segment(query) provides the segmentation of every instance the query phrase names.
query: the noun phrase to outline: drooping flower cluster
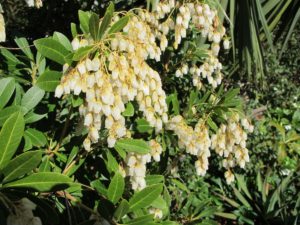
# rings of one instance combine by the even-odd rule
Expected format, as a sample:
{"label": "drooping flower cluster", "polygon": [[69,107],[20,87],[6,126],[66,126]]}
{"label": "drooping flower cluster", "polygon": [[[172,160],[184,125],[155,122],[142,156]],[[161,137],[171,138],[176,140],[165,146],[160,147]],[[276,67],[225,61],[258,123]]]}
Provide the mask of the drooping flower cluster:
{"label": "drooping flower cluster", "polygon": [[204,176],[208,168],[208,159],[210,156],[210,150],[211,142],[208,129],[203,121],[199,120],[194,129],[190,126],[188,126],[182,116],[174,116],[169,122],[166,129],[173,130],[178,137],[178,143],[180,148],[184,148],[188,154],[197,156],[198,160],[195,163],[196,171],[198,175]]}
{"label": "drooping flower cluster", "polygon": [[225,173],[225,177],[228,183],[234,182],[234,175],[230,169],[237,165],[244,169],[245,163],[249,162],[249,158],[248,151],[246,147],[247,132],[253,132],[253,127],[246,118],[240,120],[239,115],[235,112],[228,120],[228,125],[221,124],[220,128],[217,133],[212,135],[210,139],[209,130],[206,126],[204,121],[201,118],[194,127],[188,126],[182,116],[176,116],[170,119],[166,129],[173,130],[178,137],[178,143],[180,148],[186,149],[187,153],[197,156],[198,159],[195,164],[197,174],[203,176],[205,175],[209,165],[208,158],[211,156],[210,149],[215,150],[218,155],[225,158],[223,161],[223,167],[227,169]]}
{"label": "drooping flower cluster", "polygon": [[160,156],[162,152],[162,148],[160,144],[155,140],[150,140],[149,143],[150,149],[150,153],[142,155],[143,154],[129,153],[127,156],[125,161],[127,165],[126,172],[127,175],[130,176],[130,180],[132,187],[133,190],[140,190],[146,187],[146,183],[145,179],[146,173],[146,164],[150,162],[152,157],[156,162],[160,162]]}
{"label": "drooping flower cluster", "polygon": [[42,225],[42,223],[39,217],[36,217],[34,216],[32,211],[36,209],[36,204],[35,204],[27,198],[22,198],[20,201],[16,202],[15,206],[15,212],[14,214],[10,214],[7,218],[7,225]]}
{"label": "drooping flower cluster", "polygon": [[[179,45],[186,36],[189,28],[194,27],[200,32],[203,38],[207,38],[211,44],[210,49],[206,50],[207,57],[204,64],[200,66],[193,64],[189,66],[191,68],[188,72],[188,64],[183,64],[181,68],[177,69],[175,74],[177,77],[181,77],[189,72],[193,76],[193,85],[199,89],[202,87],[202,79],[207,79],[208,83],[214,88],[220,85],[223,76],[221,72],[222,66],[217,57],[220,50],[220,43],[224,37],[223,47],[228,50],[229,46],[229,42],[228,38],[224,38],[226,31],[224,27],[220,24],[218,14],[216,9],[212,9],[207,3],[193,2],[181,4],[172,0],[168,1],[163,1],[157,4],[155,11],[152,13],[141,11],[139,14],[143,20],[151,24],[152,27],[156,36],[160,41],[161,50],[164,51],[169,41],[166,37],[170,31],[174,30],[174,48],[177,49]],[[178,8],[174,22],[169,15],[175,12],[171,9]],[[165,20],[161,23],[159,22]]]}
{"label": "drooping flower cluster", "polygon": [[146,173],[146,163],[150,162],[151,160],[151,155],[149,154],[142,155],[133,153],[129,153],[127,156],[126,160],[125,160],[128,167],[126,173],[129,177],[130,175],[130,180],[132,187],[133,190],[140,190],[146,187],[146,183],[145,179]]}
{"label": "drooping flower cluster", "polygon": [[246,147],[247,135],[246,131],[251,132],[253,131],[253,127],[244,117],[241,121],[238,114],[234,113],[228,120],[227,125],[223,124],[222,123],[217,133],[213,135],[211,139],[212,141],[212,149],[214,149],[218,155],[225,158],[223,161],[223,167],[227,169],[225,175],[227,183],[231,183],[234,179],[233,173],[229,170],[237,165],[244,169],[245,163],[249,162],[248,150]]}
{"label": "drooping flower cluster", "polygon": [[[162,84],[159,74],[147,64],[146,59],[151,58],[160,61],[161,50],[156,44],[155,37],[152,33],[150,27],[142,21],[136,16],[132,16],[128,24],[124,27],[123,31],[129,35],[118,33],[109,41],[101,43],[103,52],[108,49],[110,53],[107,55],[100,52],[94,56],[87,57],[83,59],[73,69],[66,66],[64,75],[61,80],[61,84],[56,89],[55,97],[60,97],[64,94],[70,94],[72,91],[74,95],[85,94],[85,104],[81,106],[80,113],[84,118],[84,124],[88,129],[88,135],[84,143],[85,149],[89,151],[92,143],[96,143],[99,138],[99,131],[102,125],[102,117],[105,116],[105,128],[109,130],[108,141],[108,147],[114,147],[116,140],[126,136],[125,120],[121,113],[125,110],[125,104],[130,101],[136,100],[139,106],[139,110],[142,111],[149,124],[156,128],[156,132],[160,132],[163,126],[163,122],[167,122],[168,118],[167,114],[166,95],[162,88]],[[89,40],[75,38],[72,43],[74,50],[94,43]]]}

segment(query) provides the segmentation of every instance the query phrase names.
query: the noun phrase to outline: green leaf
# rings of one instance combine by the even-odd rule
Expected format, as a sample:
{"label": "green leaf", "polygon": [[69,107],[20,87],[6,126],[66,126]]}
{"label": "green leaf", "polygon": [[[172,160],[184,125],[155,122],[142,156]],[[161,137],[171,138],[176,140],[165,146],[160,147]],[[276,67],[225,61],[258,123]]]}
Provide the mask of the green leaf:
{"label": "green leaf", "polygon": [[218,131],[218,127],[215,122],[210,118],[212,117],[207,117],[207,121],[206,121],[210,128],[216,132]]}
{"label": "green leaf", "polygon": [[27,124],[36,122],[42,119],[48,115],[46,114],[37,114],[33,112],[28,112],[30,113],[27,113],[24,119],[25,119],[25,123]]}
{"label": "green leaf", "polygon": [[7,165],[7,164],[13,156],[15,153],[18,147],[23,135],[24,131],[24,127],[25,125],[23,116],[21,112],[17,112],[13,114],[6,120],[6,121],[3,126],[0,133],[0,170]]}
{"label": "green leaf", "polygon": [[61,43],[56,40],[49,38],[43,38],[35,41],[34,40],[34,44],[39,52],[40,52],[40,54],[62,65],[65,63],[65,57],[70,53]]}
{"label": "green leaf", "polygon": [[208,217],[212,216],[216,211],[218,209],[215,207],[206,207],[205,209],[201,211],[201,212],[197,217],[197,218]]}
{"label": "green leaf", "polygon": [[14,106],[10,106],[5,108],[0,111],[0,125],[1,127],[4,123],[13,113],[18,112],[23,112],[23,114],[26,110],[25,108],[18,105],[12,105]]}
{"label": "green leaf", "polygon": [[48,156],[44,156],[41,163],[39,167],[39,170],[37,171],[42,172],[50,172],[51,168],[51,167],[50,163],[51,165],[50,157]]}
{"label": "green leaf", "polygon": [[25,93],[21,101],[21,106],[25,107],[27,110],[27,112],[34,108],[42,99],[44,97],[45,91],[36,86],[33,86]]}
{"label": "green leaf", "polygon": [[93,46],[84,46],[86,47],[81,47],[74,53],[76,54],[74,54],[72,59],[75,61],[79,61],[83,58],[85,57],[92,52],[93,48]]}
{"label": "green leaf", "polygon": [[166,211],[164,210],[168,210],[168,207],[166,201],[160,196],[158,196],[151,204],[152,207]]}
{"label": "green leaf", "polygon": [[123,160],[125,160],[126,156],[126,152],[123,150],[124,149],[120,147],[115,145],[114,148],[119,155],[120,155]]}
{"label": "green leaf", "polygon": [[189,193],[189,189],[187,188],[185,184],[176,179],[173,179],[171,180],[172,182],[173,183],[180,189]]}
{"label": "green leaf", "polygon": [[126,215],[129,210],[129,204],[127,200],[123,199],[118,207],[114,213],[114,219],[115,217],[116,221],[120,221],[123,216]]}
{"label": "green leaf", "polygon": [[112,25],[108,32],[108,34],[111,34],[116,33],[122,30],[127,24],[129,22],[130,16],[124,16]]}
{"label": "green leaf", "polygon": [[59,173],[49,172],[38,172],[40,173],[35,173],[28,176],[22,179],[12,182],[3,185],[3,188],[26,188],[33,189],[40,192],[44,192],[56,190],[61,190],[65,189],[75,183],[68,177]]}
{"label": "green leaf", "polygon": [[179,115],[180,113],[179,103],[177,93],[174,93],[168,96],[167,97],[166,101],[169,107],[170,103],[172,103],[172,111],[174,114],[175,115]]}
{"label": "green leaf", "polygon": [[15,80],[12,78],[4,78],[0,80],[0,100],[1,98],[0,105],[0,109],[2,109],[7,103],[11,97],[15,89]]}
{"label": "green leaf", "polygon": [[47,140],[44,134],[41,132],[37,130],[32,128],[28,128],[25,132],[25,134],[24,135],[30,139],[32,144],[34,145],[32,146],[40,147],[45,146],[47,144]]}
{"label": "green leaf", "polygon": [[252,197],[247,187],[247,185],[245,181],[244,176],[237,174],[235,174],[235,176],[237,179],[237,181],[239,186],[247,196],[248,198],[252,199]]}
{"label": "green leaf", "polygon": [[6,49],[4,48],[1,49],[1,54],[5,57],[8,62],[8,63],[16,65],[17,64],[25,64],[21,62],[16,56]]}
{"label": "green leaf", "polygon": [[108,199],[115,204],[117,203],[122,196],[122,195],[124,191],[125,184],[124,179],[121,174],[117,172],[114,176],[108,188],[107,195]]}
{"label": "green leaf", "polygon": [[2,171],[5,177],[2,183],[6,183],[16,179],[26,174],[36,168],[41,161],[42,157],[42,152],[40,151],[30,151],[22,154],[18,156],[9,162],[5,168]]}
{"label": "green leaf", "polygon": [[42,90],[51,92],[55,91],[55,89],[60,82],[60,79],[62,75],[62,72],[49,70],[47,71],[46,71],[42,74],[41,74],[37,80],[36,85],[37,86],[42,89]]}
{"label": "green leaf", "polygon": [[16,38],[15,41],[18,46],[25,54],[30,60],[34,61],[34,57],[32,53],[29,45],[27,40],[25,39],[27,38]]}
{"label": "green leaf", "polygon": [[128,102],[126,106],[125,110],[122,114],[124,115],[122,116],[131,117],[134,115],[134,108],[131,102]]}
{"label": "green leaf", "polygon": [[123,149],[127,152],[134,152],[140,154],[146,154],[150,152],[150,148],[148,144],[145,141],[137,139],[121,139],[116,142],[116,146],[117,148],[119,147]]}
{"label": "green leaf", "polygon": [[149,186],[140,191],[135,193],[130,199],[129,201],[130,211],[132,211],[143,208],[148,206],[157,198],[158,198],[161,193],[163,189],[163,185],[161,184],[157,184],[155,185]]}
{"label": "green leaf", "polygon": [[107,196],[107,190],[103,183],[100,183],[102,182],[98,179],[96,180],[95,180],[91,182],[91,186],[100,194],[105,195],[103,196]]}
{"label": "green leaf", "polygon": [[75,23],[71,23],[71,30],[72,36],[74,39],[77,35],[78,34],[76,24]]}
{"label": "green leaf", "polygon": [[222,217],[227,219],[236,220],[237,218],[237,216],[232,213],[217,212],[215,212],[214,215]]}
{"label": "green leaf", "polygon": [[240,89],[238,88],[234,89],[232,89],[227,92],[222,98],[224,101],[224,103],[227,103],[234,99],[239,93],[240,91]]}
{"label": "green leaf", "polygon": [[28,136],[24,136],[24,141],[25,141],[23,149],[23,151],[27,151],[31,149],[32,149],[33,146],[29,137]]}
{"label": "green leaf", "polygon": [[114,4],[111,2],[107,9],[105,14],[102,20],[98,34],[97,39],[97,40],[101,40],[101,39],[103,36],[108,27],[111,22],[112,17],[114,12]]}
{"label": "green leaf", "polygon": [[54,32],[53,37],[53,39],[57,41],[65,47],[68,51],[72,52],[73,50],[71,43],[67,37],[63,34],[59,32]]}
{"label": "green leaf", "polygon": [[112,172],[116,172],[119,171],[119,165],[117,161],[110,151],[107,151],[106,155],[107,157],[106,165],[108,170],[109,170],[110,174]]}
{"label": "green leaf", "polygon": [[160,183],[164,183],[164,176],[162,175],[147,175],[145,179],[146,180],[146,184],[149,185],[151,185]]}
{"label": "green leaf", "polygon": [[152,131],[153,129],[153,128],[149,123],[147,120],[143,119],[138,119],[136,120],[137,126],[137,130],[142,133],[146,133]]}
{"label": "green leaf", "polygon": [[149,214],[151,215],[147,215],[141,216],[137,218],[133,219],[125,224],[130,225],[153,225],[157,224],[153,221],[153,215]]}
{"label": "green leaf", "polygon": [[78,13],[80,23],[80,27],[83,32],[87,34],[89,33],[89,21],[91,13],[89,12],[85,12],[81,10],[79,10]]}
{"label": "green leaf", "polygon": [[241,203],[246,207],[250,209],[251,209],[251,206],[244,196],[235,188],[233,186],[234,193]]}
{"label": "green leaf", "polygon": [[92,38],[97,41],[98,39],[98,35],[100,23],[99,17],[96,13],[92,13],[89,20],[89,28]]}

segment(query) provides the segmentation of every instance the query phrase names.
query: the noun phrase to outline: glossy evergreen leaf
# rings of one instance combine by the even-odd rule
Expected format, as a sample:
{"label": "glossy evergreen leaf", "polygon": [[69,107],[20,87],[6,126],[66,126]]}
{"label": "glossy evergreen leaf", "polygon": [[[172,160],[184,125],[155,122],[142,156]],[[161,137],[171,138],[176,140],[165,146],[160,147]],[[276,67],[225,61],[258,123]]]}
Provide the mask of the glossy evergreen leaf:
{"label": "glossy evergreen leaf", "polygon": [[45,91],[54,92],[56,87],[60,82],[60,79],[62,75],[62,72],[49,70],[47,71],[46,71],[39,76],[37,80],[36,85],[37,86],[41,89]]}
{"label": "glossy evergreen leaf", "polygon": [[7,107],[1,110],[0,111],[0,126],[2,126],[7,119],[13,114],[16,112],[22,112],[22,113],[26,112],[26,109],[25,108],[18,105],[13,105],[8,107]]}
{"label": "glossy evergreen leaf", "polygon": [[25,107],[27,111],[27,112],[34,108],[42,99],[44,97],[45,91],[36,86],[33,86],[25,93],[21,101],[21,106]]}
{"label": "glossy evergreen leaf", "polygon": [[2,173],[3,173],[5,177],[3,181],[5,183],[9,182],[26,174],[36,168],[41,161],[42,157],[42,152],[40,151],[29,151],[17,156],[17,157],[10,161],[4,169],[3,167]]}
{"label": "glossy evergreen leaf", "polygon": [[32,146],[40,147],[45,146],[47,144],[47,140],[45,135],[42,132],[32,128],[29,128],[26,130],[24,135],[30,139],[32,144],[34,145]]}
{"label": "glossy evergreen leaf", "polygon": [[155,184],[157,185],[152,185],[147,187],[140,191],[135,193],[130,199],[129,202],[130,207],[130,211],[132,211],[146,207],[150,205],[161,193],[163,189],[163,185],[161,184]]}
{"label": "glossy evergreen leaf", "polygon": [[59,32],[54,32],[53,37],[53,39],[57,41],[64,46],[67,50],[71,52],[72,50],[73,52],[73,49],[71,43],[67,37],[63,34]]}
{"label": "glossy evergreen leaf", "polygon": [[79,10],[78,13],[80,25],[81,30],[85,33],[87,33],[85,34],[89,33],[89,24],[90,12],[85,12],[81,10]]}
{"label": "glossy evergreen leaf", "polygon": [[110,25],[111,21],[114,11],[114,4],[111,2],[107,9],[105,14],[102,20],[98,34],[97,39],[98,40],[100,40],[103,36],[109,25]]}
{"label": "glossy evergreen leaf", "polygon": [[122,31],[122,30],[127,24],[129,22],[130,16],[124,16],[112,25],[108,32],[108,34],[111,34],[116,33]]}
{"label": "glossy evergreen leaf", "polygon": [[27,40],[25,39],[27,38],[16,38],[15,41],[18,46],[24,53],[29,59],[33,61],[34,59],[34,57],[31,50]]}
{"label": "glossy evergreen leaf", "polygon": [[134,152],[140,154],[146,154],[150,152],[150,148],[148,144],[144,141],[140,139],[121,139],[116,142],[116,147],[119,147],[123,149],[127,152]]}
{"label": "glossy evergreen leaf", "polygon": [[124,179],[121,174],[117,172],[114,176],[108,188],[107,195],[108,199],[115,204],[117,203],[122,196],[122,195],[124,191],[125,184]]}
{"label": "glossy evergreen leaf", "polygon": [[67,56],[70,52],[58,41],[51,38],[44,38],[34,41],[34,44],[37,49],[40,53],[42,55],[49,59],[62,65],[65,63],[65,56]]}
{"label": "glossy evergreen leaf", "polygon": [[129,210],[129,204],[127,200],[123,199],[120,204],[116,210],[114,214],[114,216],[116,220],[116,221],[120,221],[123,216],[126,215]]}
{"label": "glossy evergreen leaf", "polygon": [[7,104],[11,97],[15,89],[15,80],[12,78],[2,78],[4,79],[0,79],[0,109],[1,109]]}
{"label": "glossy evergreen leaf", "polygon": [[84,46],[86,47],[82,47],[77,50],[73,56],[73,58],[71,58],[75,61],[78,61],[85,57],[93,51],[93,46]]}
{"label": "glossy evergreen leaf", "polygon": [[17,112],[13,114],[5,121],[5,122],[1,130],[0,135],[0,170],[4,168],[8,163],[15,153],[21,141],[24,131],[24,129],[25,125],[23,116],[21,112]]}
{"label": "glossy evergreen leaf", "polygon": [[74,184],[74,182],[68,177],[59,173],[51,172],[38,172],[40,173],[35,173],[28,176],[19,180],[12,182],[3,185],[3,188],[22,188],[33,189],[40,192],[44,192],[58,190],[62,190]]}

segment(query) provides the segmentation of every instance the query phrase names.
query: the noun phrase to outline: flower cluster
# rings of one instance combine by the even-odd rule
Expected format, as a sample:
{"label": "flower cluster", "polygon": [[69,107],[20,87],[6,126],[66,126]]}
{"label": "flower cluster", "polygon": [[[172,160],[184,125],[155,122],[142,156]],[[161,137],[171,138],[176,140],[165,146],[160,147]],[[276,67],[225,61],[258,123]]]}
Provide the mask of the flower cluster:
{"label": "flower cluster", "polygon": [[211,141],[209,135],[209,131],[205,124],[203,120],[200,119],[197,123],[194,129],[190,126],[187,125],[182,116],[174,116],[169,122],[167,127],[169,130],[173,130],[178,137],[178,143],[180,148],[185,148],[188,154],[197,156],[198,160],[195,163],[196,171],[198,175],[204,176],[208,168],[208,159],[210,156],[210,151],[209,149],[211,145]]}
{"label": "flower cluster", "polygon": [[229,170],[237,165],[244,169],[245,163],[249,162],[248,150],[246,147],[247,135],[246,131],[251,132],[253,131],[253,127],[245,118],[241,120],[237,113],[233,113],[229,119],[227,125],[223,124],[222,123],[217,133],[213,135],[211,139],[212,141],[212,149],[214,149],[218,155],[225,158],[223,161],[223,167],[227,169],[225,176],[228,184],[234,181],[234,174]]}
{"label": "flower cluster", "polygon": [[151,162],[151,157],[153,157],[154,161],[159,162],[160,160],[160,156],[162,152],[162,148],[160,144],[156,141],[154,140],[150,140],[149,142],[150,150],[151,148],[150,153],[142,155],[141,154],[131,153],[128,154],[125,161],[127,166],[126,173],[130,178],[131,183],[133,191],[134,190],[140,190],[146,187],[146,183],[145,179],[146,173],[146,164],[150,162]]}
{"label": "flower cluster", "polygon": [[203,79],[207,79],[208,84],[209,84],[214,88],[221,84],[223,76],[221,72],[222,66],[217,57],[213,55],[211,51],[207,51],[207,57],[204,63],[199,66],[195,64],[193,64],[188,70],[189,66],[187,64],[183,64],[182,67],[177,69],[175,75],[177,77],[183,77],[183,75],[185,75],[189,73],[192,75],[193,81],[193,85],[199,89],[203,86],[203,82],[202,84]]}
{"label": "flower cluster", "polygon": [[237,165],[243,168],[249,160],[248,149],[246,148],[247,132],[253,132],[253,127],[246,118],[240,119],[238,113],[233,113],[231,117],[228,120],[228,125],[221,124],[218,132],[210,137],[209,134],[209,130],[202,118],[197,123],[194,128],[187,125],[182,116],[176,116],[170,119],[167,125],[167,129],[173,130],[178,137],[178,143],[180,148],[186,149],[187,153],[197,156],[197,160],[195,163],[196,171],[198,175],[204,176],[207,172],[209,163],[207,159],[211,156],[210,149],[215,150],[218,155],[225,158],[223,161],[223,167],[227,169],[225,173],[225,177],[228,183],[234,182],[234,175],[230,169]]}
{"label": "flower cluster", "polygon": [[156,141],[154,140],[150,140],[149,144],[150,146],[151,151],[150,153],[154,160],[154,161],[159,162],[160,160],[160,156],[162,152],[162,150],[163,150],[161,145]]}
{"label": "flower cluster", "polygon": [[132,187],[133,190],[140,190],[146,187],[146,183],[145,179],[146,173],[146,163],[150,162],[151,160],[151,155],[149,154],[142,155],[133,153],[129,153],[127,156],[126,160],[125,160],[128,167],[126,173],[129,177],[130,175],[130,180]]}
{"label": "flower cluster", "polygon": [[[159,74],[147,64],[146,59],[151,58],[160,61],[161,50],[156,44],[155,37],[152,33],[150,27],[142,21],[136,16],[132,16],[130,20],[123,30],[126,34],[118,33],[108,41],[98,44],[102,46],[99,52],[92,57],[90,56],[83,59],[77,64],[75,68],[70,68],[66,65],[64,71],[64,75],[61,80],[61,84],[57,86],[55,93],[56,97],[60,97],[64,94],[70,94],[72,91],[74,95],[85,94],[85,104],[80,107],[80,113],[84,118],[84,124],[88,129],[88,135],[84,142],[85,149],[89,151],[92,143],[96,143],[99,138],[99,131],[102,126],[102,117],[105,116],[105,128],[109,130],[108,141],[108,147],[114,147],[116,140],[127,135],[127,131],[125,125],[125,119],[122,114],[125,109],[125,104],[136,99],[140,109],[150,125],[156,128],[156,132],[160,132],[163,126],[163,122],[168,122],[166,99],[166,95],[162,88],[162,84]],[[93,41],[84,39],[75,38],[72,42],[73,50],[89,45],[93,45]],[[101,54],[101,50],[111,52],[107,55]]]}
{"label": "flower cluster", "polygon": [[36,217],[34,216],[32,211],[36,209],[36,204],[35,204],[28,199],[27,198],[23,198],[15,204],[15,214],[10,214],[7,218],[7,225],[42,225],[42,223],[39,217]]}
{"label": "flower cluster", "polygon": [[[193,76],[193,85],[199,89],[202,87],[202,79],[207,79],[208,83],[214,88],[221,84],[222,74],[221,72],[222,66],[217,57],[220,50],[220,44],[223,38],[224,39],[223,44],[224,48],[228,49],[230,44],[228,38],[224,38],[226,31],[219,21],[217,10],[213,9],[206,3],[193,2],[181,4],[173,0],[163,1],[157,4],[156,10],[152,13],[141,11],[139,14],[142,19],[151,25],[155,35],[160,41],[160,45],[162,52],[166,49],[168,42],[167,36],[170,31],[174,29],[174,41],[173,45],[176,50],[183,39],[187,36],[187,32],[189,28],[194,27],[200,32],[203,38],[207,38],[211,44],[210,49],[204,51],[207,57],[203,65],[199,66],[195,64],[190,65],[190,71],[187,64],[183,64],[181,68],[177,69],[175,73],[176,77],[181,77],[189,72]],[[178,8],[178,12],[173,20],[169,13],[174,13],[174,7]]]}

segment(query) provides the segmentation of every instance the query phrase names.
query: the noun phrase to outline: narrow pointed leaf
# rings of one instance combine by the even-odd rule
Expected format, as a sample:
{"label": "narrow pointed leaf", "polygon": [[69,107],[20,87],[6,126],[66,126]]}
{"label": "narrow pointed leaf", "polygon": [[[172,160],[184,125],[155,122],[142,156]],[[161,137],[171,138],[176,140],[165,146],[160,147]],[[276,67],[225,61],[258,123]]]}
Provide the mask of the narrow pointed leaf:
{"label": "narrow pointed leaf", "polygon": [[114,216],[118,222],[124,215],[126,215],[129,210],[129,204],[127,200],[123,199],[120,204],[116,210],[114,214]]}
{"label": "narrow pointed leaf", "polygon": [[109,7],[108,7],[104,16],[101,23],[97,38],[97,40],[100,40],[103,36],[108,27],[111,22],[112,17],[114,12],[114,4],[112,3],[110,3]]}
{"label": "narrow pointed leaf", "polygon": [[33,55],[27,40],[25,39],[27,38],[16,38],[15,41],[18,46],[25,54],[29,59],[33,61],[34,59]]}
{"label": "narrow pointed leaf", "polygon": [[0,109],[2,109],[7,103],[11,97],[15,89],[15,80],[12,78],[5,78],[0,80]]}
{"label": "narrow pointed leaf", "polygon": [[3,126],[0,133],[0,170],[4,168],[7,164],[11,158],[12,158],[16,151],[22,138],[24,131],[24,127],[25,125],[23,116],[21,112],[17,112],[17,113],[12,114],[6,121]]}
{"label": "narrow pointed leaf", "polygon": [[55,89],[60,82],[60,79],[62,75],[62,72],[56,71],[48,71],[50,70],[46,71],[42,74],[41,74],[37,80],[36,85],[37,86],[42,89],[42,90],[51,92],[55,91]]}
{"label": "narrow pointed leaf", "polygon": [[122,195],[124,191],[125,184],[124,179],[120,173],[116,173],[111,182],[108,188],[107,196],[109,200],[115,204],[118,202]]}
{"label": "narrow pointed leaf", "polygon": [[67,56],[70,52],[59,42],[58,41],[51,38],[44,38],[34,41],[34,44],[39,52],[40,52],[40,54],[62,65],[65,63],[65,56]]}
{"label": "narrow pointed leaf", "polygon": [[21,105],[27,109],[27,111],[29,111],[35,107],[42,99],[44,97],[45,91],[36,86],[33,86],[25,93],[21,101]]}
{"label": "narrow pointed leaf", "polygon": [[111,34],[119,32],[126,26],[129,21],[130,17],[128,16],[124,16],[112,25],[108,32],[108,34]]}
{"label": "narrow pointed leaf", "polygon": [[44,192],[56,190],[61,190],[65,189],[75,183],[68,177],[59,173],[49,172],[40,172],[28,176],[22,179],[12,182],[3,185],[3,188],[25,188],[32,189],[36,190],[40,192]]}
{"label": "narrow pointed leaf", "polygon": [[92,13],[89,20],[89,28],[91,35],[94,40],[99,40],[97,39],[98,37],[99,28],[100,24],[99,17],[96,13]]}
{"label": "narrow pointed leaf", "polygon": [[159,184],[155,185],[149,186],[140,191],[135,193],[129,201],[130,209],[130,211],[132,211],[143,208],[148,206],[161,194],[163,187],[163,185],[162,184]]}
{"label": "narrow pointed leaf", "polygon": [[146,154],[150,152],[150,148],[148,144],[145,141],[137,139],[122,139],[116,142],[116,147],[119,148],[123,149],[127,152],[134,152],[140,154]]}
{"label": "narrow pointed leaf", "polygon": [[5,183],[9,182],[26,174],[36,168],[41,161],[42,157],[42,152],[40,151],[30,151],[22,154],[18,156],[9,162],[8,164],[2,171],[5,177],[3,181]]}

